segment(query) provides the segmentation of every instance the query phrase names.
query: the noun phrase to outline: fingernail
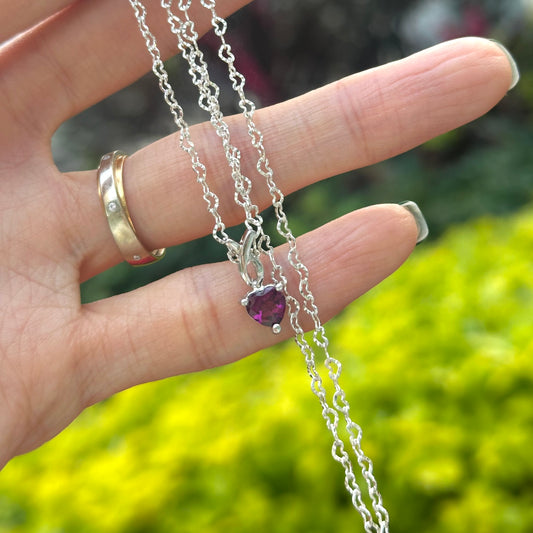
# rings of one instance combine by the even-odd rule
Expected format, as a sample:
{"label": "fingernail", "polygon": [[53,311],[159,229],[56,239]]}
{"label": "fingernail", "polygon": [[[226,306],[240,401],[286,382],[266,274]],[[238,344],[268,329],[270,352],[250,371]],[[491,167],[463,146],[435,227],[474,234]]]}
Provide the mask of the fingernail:
{"label": "fingernail", "polygon": [[510,64],[512,73],[512,79],[511,84],[509,88],[509,91],[513,89],[518,83],[520,79],[520,74],[518,66],[514,58],[506,47],[500,42],[494,39],[490,39],[493,43],[497,45],[505,54]]}
{"label": "fingernail", "polygon": [[419,207],[415,202],[411,201],[401,202],[402,203],[398,204],[411,213],[414,218],[417,225],[418,231],[417,239],[416,244],[420,243],[428,237],[429,231],[427,223],[423,214]]}

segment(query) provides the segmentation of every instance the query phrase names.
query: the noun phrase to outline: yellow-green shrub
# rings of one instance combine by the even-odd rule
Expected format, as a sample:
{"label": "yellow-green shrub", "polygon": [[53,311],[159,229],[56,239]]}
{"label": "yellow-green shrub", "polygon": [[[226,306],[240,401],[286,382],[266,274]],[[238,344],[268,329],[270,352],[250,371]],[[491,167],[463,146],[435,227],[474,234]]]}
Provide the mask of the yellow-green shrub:
{"label": "yellow-green shrub", "polygon": [[[396,533],[492,533],[533,531],[533,257],[533,215],[524,214],[509,220],[484,220],[452,231],[437,244],[420,248],[406,266],[330,324],[329,332],[335,353],[344,363],[343,382],[352,404],[353,416],[365,429],[364,447],[375,463],[377,476]],[[41,449],[11,462],[0,475],[0,531],[14,533],[223,533],[318,533],[364,531],[344,492],[341,468],[329,457],[330,441],[311,391],[302,357],[292,344],[286,344],[225,368],[136,387],[88,410],[66,431]]]}

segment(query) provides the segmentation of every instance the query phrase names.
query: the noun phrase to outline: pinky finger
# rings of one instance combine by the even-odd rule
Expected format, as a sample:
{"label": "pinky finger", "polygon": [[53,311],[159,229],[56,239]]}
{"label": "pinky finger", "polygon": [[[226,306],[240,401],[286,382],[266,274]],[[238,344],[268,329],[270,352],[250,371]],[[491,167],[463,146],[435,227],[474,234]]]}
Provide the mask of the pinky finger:
{"label": "pinky finger", "polygon": [[[88,405],[101,400],[118,391],[143,382],[227,364],[291,336],[292,329],[286,316],[282,323],[282,333],[275,336],[269,328],[262,327],[249,318],[239,303],[247,291],[234,264],[226,262],[198,267],[179,272],[135,291],[86,305],[83,314],[83,332],[89,349],[76,366],[83,374],[81,382],[85,384],[84,404]],[[396,205],[381,205],[358,210],[297,239],[302,260],[310,269],[311,285],[323,321],[328,320],[352,301],[388,276],[401,265],[411,252],[417,239],[418,228],[414,218],[408,210]],[[289,277],[289,293],[294,283],[286,264],[287,250],[283,245],[275,254]],[[304,327],[310,327],[302,320]]]}

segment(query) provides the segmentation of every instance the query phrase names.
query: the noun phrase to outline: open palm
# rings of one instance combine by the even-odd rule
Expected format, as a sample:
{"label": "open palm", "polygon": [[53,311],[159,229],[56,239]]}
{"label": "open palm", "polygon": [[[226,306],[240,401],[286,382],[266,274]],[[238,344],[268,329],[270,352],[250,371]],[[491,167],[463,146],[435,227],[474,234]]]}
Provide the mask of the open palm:
{"label": "open palm", "polygon": [[[228,262],[190,268],[130,293],[85,305],[80,302],[79,283],[122,261],[106,222],[96,187],[96,171],[60,173],[54,164],[50,150],[51,136],[62,122],[139,78],[150,69],[150,61],[128,2],[115,0],[24,2],[0,1],[0,40],[5,41],[0,50],[0,239],[0,293],[3,310],[0,325],[0,467],[15,455],[35,448],[62,430],[86,407],[134,384],[228,363],[289,336],[289,326],[279,338],[250,320],[239,304],[244,288],[235,266]],[[405,59],[339,81],[295,99],[257,112],[256,116],[279,187],[287,193],[324,178],[385,159],[482,115],[498,102],[510,86],[511,69],[504,52],[497,45],[479,38],[448,42]],[[298,239],[302,257],[310,270],[317,301],[324,321],[395,270],[413,250],[417,230],[412,216],[398,205],[382,205],[355,211]],[[142,242],[150,249],[176,245],[209,233],[213,228],[187,155],[178,150],[175,136],[167,137],[128,157],[124,170],[127,201]],[[242,213],[233,203],[233,188],[227,180],[224,154],[209,123],[192,127],[192,136],[206,164],[208,180],[221,196],[221,212],[227,226],[241,222]],[[228,118],[237,144],[247,146],[245,125],[240,117]],[[247,0],[220,0],[220,14],[227,16]],[[251,146],[242,153],[244,170],[253,166],[254,156]],[[197,8],[198,27],[206,32],[210,24],[204,12]],[[164,55],[172,53],[172,35],[160,42]],[[254,199],[263,208],[271,202],[266,191]],[[157,1],[146,1],[149,11],[159,13]],[[163,29],[165,20],[154,18],[153,30]]]}

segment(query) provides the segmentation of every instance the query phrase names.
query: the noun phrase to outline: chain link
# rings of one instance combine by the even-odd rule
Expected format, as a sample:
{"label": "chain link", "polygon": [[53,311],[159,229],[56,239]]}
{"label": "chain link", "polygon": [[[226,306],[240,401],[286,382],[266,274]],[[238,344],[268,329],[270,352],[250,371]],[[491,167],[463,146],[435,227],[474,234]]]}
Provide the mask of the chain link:
{"label": "chain link", "polygon": [[[332,457],[343,466],[345,474],[345,487],[351,496],[352,504],[362,516],[366,533],[389,533],[389,518],[377,486],[372,462],[364,453],[361,446],[362,430],[351,418],[350,407],[339,381],[342,368],[341,362],[329,354],[329,343],[309,283],[309,271],[300,258],[295,238],[289,227],[283,204],[284,196],[276,184],[264,145],[264,139],[254,120],[255,104],[245,96],[245,78],[235,67],[235,58],[230,45],[226,40],[227,22],[216,14],[216,0],[200,0],[201,5],[210,12],[212,28],[220,41],[218,57],[226,64],[232,88],[238,96],[240,108],[246,120],[248,134],[257,154],[256,170],[264,179],[270,193],[275,214],[277,231],[289,244],[288,261],[297,274],[301,302],[287,292],[287,277],[275,258],[270,237],[264,233],[258,207],[251,200],[252,181],[241,172],[241,153],[232,143],[228,125],[224,119],[219,102],[220,87],[210,79],[207,64],[198,45],[198,34],[188,12],[192,0],[161,0],[161,6],[166,11],[168,23],[173,34],[177,37],[179,49],[189,65],[189,73],[199,92],[198,105],[209,113],[214,128],[222,143],[235,188],[234,201],[244,209],[246,228],[257,233],[259,243],[271,262],[273,279],[281,283],[286,294],[289,319],[295,334],[295,340],[305,358],[308,373],[311,379],[311,390],[318,398],[326,425],[333,437]],[[228,259],[238,262],[238,245],[228,237],[219,211],[219,198],[210,190],[206,177],[206,168],[200,161],[181,108],[176,99],[161,58],[157,43],[146,22],[146,9],[140,0],[128,0],[132,6],[148,50],[152,58],[153,70],[180,133],[180,147],[189,154],[194,172],[203,192],[203,197],[214,220],[213,237],[228,248]],[[306,339],[299,317],[302,310],[313,320],[312,343],[323,353],[325,366],[334,389],[331,405],[321,376],[318,371],[314,349]],[[350,445],[367,486],[374,517],[368,508],[357,480],[350,456],[339,433],[339,417],[342,416]],[[180,14],[172,11],[173,3]]]}

